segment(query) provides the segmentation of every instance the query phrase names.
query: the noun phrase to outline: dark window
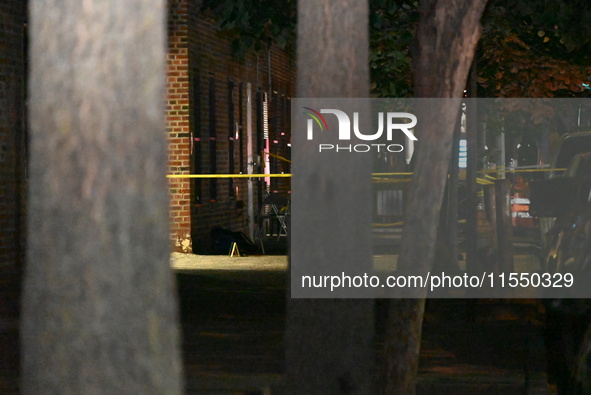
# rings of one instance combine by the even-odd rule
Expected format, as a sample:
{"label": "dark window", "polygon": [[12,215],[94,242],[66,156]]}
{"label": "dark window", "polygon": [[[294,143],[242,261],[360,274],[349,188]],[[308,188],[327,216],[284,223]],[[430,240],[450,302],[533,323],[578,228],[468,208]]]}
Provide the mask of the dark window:
{"label": "dark window", "polygon": [[[199,74],[195,68],[190,76],[191,80],[190,104],[191,103],[190,119],[191,137],[191,162],[192,172],[195,174],[202,174],[202,156],[201,152],[202,144],[201,110],[200,100],[201,94]],[[202,203],[202,179],[192,179],[193,193],[192,192],[193,201],[193,205],[200,206]]]}
{"label": "dark window", "polygon": [[239,163],[240,173],[244,174],[245,172],[244,163],[245,165],[244,154],[244,142],[243,129],[242,125],[244,124],[243,99],[244,101],[243,94],[243,83],[239,83],[239,123],[238,128],[239,128],[238,132],[239,146]]}
{"label": "dark window", "polygon": [[[228,164],[229,174],[233,174],[235,171],[234,148],[234,142],[236,138],[236,124],[234,116],[235,107],[234,102],[234,90],[235,86],[233,81],[230,78],[228,81]],[[235,197],[235,193],[234,182],[232,178],[228,178],[229,197],[231,198]]]}
{"label": "dark window", "polygon": [[[210,174],[216,174],[217,170],[217,157],[216,134],[216,86],[214,77],[209,77],[209,98],[208,102],[209,106],[209,158],[210,166],[209,170]],[[210,181],[210,201],[213,202],[217,201],[217,179],[213,178]]]}

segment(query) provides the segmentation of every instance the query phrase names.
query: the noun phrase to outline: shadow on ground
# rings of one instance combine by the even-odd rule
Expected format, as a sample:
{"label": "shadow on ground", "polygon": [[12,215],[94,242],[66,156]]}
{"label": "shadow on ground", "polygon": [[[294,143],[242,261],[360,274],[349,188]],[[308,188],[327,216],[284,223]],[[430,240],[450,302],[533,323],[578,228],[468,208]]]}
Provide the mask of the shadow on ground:
{"label": "shadow on ground", "polygon": [[[216,276],[178,274],[184,339],[184,354],[189,394],[282,394],[281,375],[284,369],[283,338],[286,309],[286,272],[275,272],[263,283],[242,282],[235,275],[229,280]],[[536,300],[505,300],[435,299],[427,302],[422,345],[419,381],[417,385],[418,394],[549,394],[545,381],[545,354],[543,340],[543,313]],[[385,322],[386,300],[377,300],[376,305],[376,349],[381,350]]]}

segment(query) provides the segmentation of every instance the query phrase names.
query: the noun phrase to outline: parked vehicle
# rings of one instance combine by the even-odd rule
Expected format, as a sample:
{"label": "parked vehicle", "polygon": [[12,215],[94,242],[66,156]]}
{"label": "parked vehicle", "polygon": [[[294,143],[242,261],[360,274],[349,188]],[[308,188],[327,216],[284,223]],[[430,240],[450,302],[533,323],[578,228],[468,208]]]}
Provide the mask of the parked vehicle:
{"label": "parked vehicle", "polygon": [[[591,152],[591,131],[582,132],[568,133],[562,136],[558,150],[552,162],[552,169],[562,169],[566,168],[574,157],[578,154],[586,152]],[[551,178],[564,174],[564,170],[558,170],[551,172],[550,177]]]}
{"label": "parked vehicle", "polygon": [[571,161],[564,175],[531,184],[531,210],[536,215],[557,218],[546,236],[547,254],[545,261],[545,271],[564,275],[568,273],[574,278],[573,287],[549,288],[545,296],[547,326],[546,335],[546,343],[548,351],[548,379],[556,384],[559,394],[587,394],[591,389],[591,300],[582,298],[589,297],[591,280],[591,152],[576,155]]}
{"label": "parked vehicle", "polygon": [[548,248],[545,261],[545,269],[556,272],[572,267],[575,258],[579,253],[580,243],[569,244],[571,239],[576,235],[577,239],[581,237],[580,233],[584,227],[587,216],[591,213],[589,201],[591,189],[591,152],[575,155],[563,176],[552,178],[548,180],[533,182],[530,187],[532,196],[531,201],[531,211],[536,215],[544,217],[556,218],[555,222],[545,236],[545,241]]}
{"label": "parked vehicle", "polygon": [[[566,168],[574,157],[581,153],[587,152],[591,152],[591,131],[584,131],[564,134],[561,138],[559,147],[553,159],[551,166],[552,171],[548,174],[550,179],[563,176]],[[546,236],[550,231],[554,224],[555,216],[548,216],[541,213],[531,213],[538,216],[539,227],[541,235],[541,244],[543,255],[547,254],[549,247]]]}

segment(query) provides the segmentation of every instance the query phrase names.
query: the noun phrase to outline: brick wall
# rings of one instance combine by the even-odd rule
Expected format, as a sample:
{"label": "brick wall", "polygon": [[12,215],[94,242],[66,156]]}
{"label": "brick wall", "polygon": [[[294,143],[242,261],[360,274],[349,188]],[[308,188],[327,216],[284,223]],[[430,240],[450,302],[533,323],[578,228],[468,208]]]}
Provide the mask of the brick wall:
{"label": "brick wall", "polygon": [[[187,43],[189,26],[188,21],[188,0],[169,0],[168,33],[169,40],[167,78],[167,131],[169,139],[169,174],[190,174],[190,149],[189,72],[188,47]],[[186,179],[170,179],[169,183],[170,189],[171,219],[170,229],[173,247],[176,251],[185,252],[191,252],[190,223],[190,181]]]}
{"label": "brick wall", "polygon": [[25,70],[24,57],[24,34],[25,2],[18,0],[3,0],[0,4],[0,267],[16,267],[21,264],[24,253],[24,187],[25,141],[24,124],[25,120],[24,95]]}
{"label": "brick wall", "polygon": [[[201,163],[201,167],[194,172],[223,174],[247,172],[246,142],[247,84],[250,83],[253,115],[252,126],[254,136],[253,149],[259,155],[257,145],[266,146],[260,137],[256,138],[257,128],[261,121],[260,108],[257,108],[257,93],[261,95],[266,92],[270,107],[273,96],[293,96],[294,60],[283,51],[273,47],[266,51],[248,53],[243,60],[238,61],[232,56],[231,42],[217,34],[213,21],[204,16],[194,23],[195,31],[191,33],[190,48],[196,103],[194,107],[197,129],[201,143],[195,146],[194,163]],[[193,193],[201,198],[193,205],[192,218],[192,233],[195,252],[202,253],[210,252],[211,242],[211,229],[218,227],[248,233],[248,200],[246,179],[220,179],[194,182]],[[255,196],[255,214],[260,214],[260,191],[262,179],[254,182]],[[276,113],[269,108],[269,127]],[[255,165],[254,173],[263,173],[263,168]],[[282,190],[290,190],[284,178]],[[215,161],[212,161],[213,147],[215,136]],[[242,138],[235,139],[236,131],[242,132]],[[233,170],[230,156],[233,149]],[[215,106],[215,115],[210,109]]]}
{"label": "brick wall", "polygon": [[[168,0],[169,8],[168,31],[169,35],[167,105],[167,131],[169,138],[169,174],[246,172],[246,87],[249,82],[252,90],[253,132],[256,135],[261,116],[257,103],[257,94],[267,93],[269,108],[269,142],[271,151],[284,157],[289,157],[289,150],[286,144],[289,140],[289,101],[294,89],[294,60],[287,52],[275,47],[257,53],[251,52],[240,62],[232,56],[230,40],[219,34],[212,19],[199,12],[199,0]],[[25,78],[24,36],[25,2],[18,0],[4,0],[0,5],[0,139],[0,266],[17,266],[24,255],[25,174],[25,157],[26,153],[24,92]],[[170,179],[171,225],[171,241],[176,251],[190,252],[195,241],[197,251],[208,252],[211,229],[218,226],[234,230],[247,231],[248,224],[246,195],[247,183],[245,179],[222,179],[215,181],[206,180]],[[272,158],[270,162],[272,172],[289,172],[289,164]],[[289,179],[272,180],[271,190],[289,191]],[[236,123],[242,138],[229,137],[235,134]],[[259,208],[260,196],[255,193],[255,208]],[[253,141],[255,151],[263,141]],[[263,171],[259,166],[254,172]],[[258,180],[255,189],[260,187]]]}
{"label": "brick wall", "polygon": [[[170,27],[168,119],[168,130],[170,137],[170,171],[174,174],[200,173],[209,174],[247,173],[246,137],[247,83],[251,85],[252,103],[253,150],[260,155],[259,148],[265,148],[267,144],[257,133],[262,121],[261,109],[256,97],[266,95],[269,107],[268,126],[270,152],[289,158],[289,101],[294,92],[295,69],[293,56],[274,46],[258,53],[252,51],[239,61],[232,54],[231,41],[218,32],[211,17],[199,12],[199,1],[171,0],[172,4],[169,15]],[[248,233],[247,196],[247,179],[195,180],[171,181],[172,219],[172,237],[176,244],[190,245],[185,235],[190,234],[194,252],[211,253],[211,229],[218,227]],[[271,157],[269,164],[272,172],[290,172],[289,163]],[[271,182],[270,189],[287,193],[290,189],[289,179],[276,179]],[[259,214],[261,198],[260,191],[267,188],[258,179],[255,184],[255,213]],[[260,166],[256,166],[254,173],[264,172]]]}

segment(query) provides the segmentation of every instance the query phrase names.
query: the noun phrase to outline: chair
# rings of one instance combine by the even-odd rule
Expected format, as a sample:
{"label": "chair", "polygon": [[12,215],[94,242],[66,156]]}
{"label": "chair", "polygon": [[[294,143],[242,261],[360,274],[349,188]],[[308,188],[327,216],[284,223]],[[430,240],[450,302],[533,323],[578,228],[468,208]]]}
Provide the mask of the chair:
{"label": "chair", "polygon": [[267,193],[263,201],[262,213],[261,217],[263,221],[263,235],[266,237],[273,237],[277,236],[278,241],[282,237],[288,236],[287,218],[289,214],[289,199],[287,196],[277,193]]}

